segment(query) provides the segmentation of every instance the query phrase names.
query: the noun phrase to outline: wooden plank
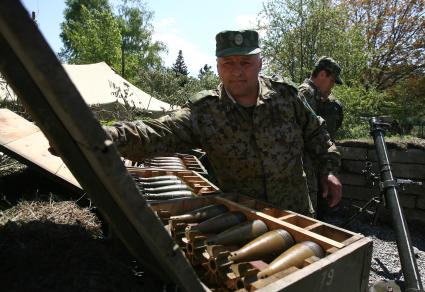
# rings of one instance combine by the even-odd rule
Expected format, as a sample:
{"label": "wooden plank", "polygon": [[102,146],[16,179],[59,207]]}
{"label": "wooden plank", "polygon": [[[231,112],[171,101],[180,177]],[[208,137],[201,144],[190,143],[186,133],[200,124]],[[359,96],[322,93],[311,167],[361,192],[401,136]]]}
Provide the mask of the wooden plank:
{"label": "wooden plank", "polygon": [[425,181],[423,180],[414,180],[422,182],[422,186],[414,185],[405,185],[404,188],[400,188],[399,192],[403,195],[404,194],[417,195],[417,197],[425,197]]}
{"label": "wooden plank", "polygon": [[393,175],[398,178],[405,178],[423,180],[425,177],[425,165],[417,164],[407,164],[391,163],[392,169],[393,171]]}
{"label": "wooden plank", "polygon": [[[326,237],[316,232],[311,232],[301,227],[257,211],[240,204],[237,200],[230,201],[226,198],[226,194],[214,195],[178,200],[171,200],[159,202],[152,202],[151,206],[155,211],[164,210],[170,212],[171,215],[178,214],[183,214],[188,211],[208,205],[213,204],[224,204],[232,211],[241,211],[246,215],[248,220],[261,219],[272,229],[282,228],[293,234],[296,241],[312,240],[323,246],[325,250],[334,247],[340,249],[345,245],[340,243],[350,237],[357,236],[359,235],[344,229],[321,222],[315,219],[298,214],[295,213],[289,216],[285,216],[286,219],[298,217],[297,220],[300,222],[309,222],[313,225],[318,222],[326,228],[334,230],[336,234],[336,236],[341,242],[333,240],[332,237],[331,232],[328,232],[329,238]],[[341,240],[342,236],[345,239]],[[307,223],[303,225],[308,225]]]}
{"label": "wooden plank", "polygon": [[[404,150],[392,149],[388,149],[388,156],[391,163],[421,164],[425,164],[425,152],[424,150],[416,149],[408,149]],[[377,161],[376,151],[372,149],[369,149],[367,154],[368,160],[375,161]]]}
{"label": "wooden plank", "polygon": [[[362,188],[355,190],[364,192],[368,188],[370,187],[367,182],[364,176],[360,174],[352,173],[343,171],[337,175],[343,185],[343,190],[348,187],[352,187],[353,186]],[[399,192],[402,196],[406,194],[409,195],[414,195],[425,196],[425,180],[420,180],[414,179],[414,181],[422,182],[422,186],[411,184],[413,185],[405,185],[399,189]]]}
{"label": "wooden plank", "polygon": [[288,275],[288,276],[276,281],[257,291],[266,292],[278,291],[293,292],[306,291],[329,292],[341,291],[348,292],[362,292],[367,290],[372,248],[372,240],[368,238],[363,238],[331,254],[324,258]]}
{"label": "wooden plank", "polygon": [[138,259],[145,263],[145,267],[156,273],[160,277],[173,281],[188,291],[204,291],[205,289],[182,253],[139,193],[134,182],[124,166],[116,150],[80,95],[21,3],[14,0],[0,1],[0,70],[29,111],[39,127],[46,135],[72,172],[90,196],[126,246]]}
{"label": "wooden plank", "polygon": [[57,176],[68,181],[74,185],[78,186],[80,189],[81,187],[77,180],[72,174],[68,167],[63,163],[59,168],[57,172],[56,171],[56,176]]}
{"label": "wooden plank", "polygon": [[343,198],[353,198],[359,200],[366,201],[373,197],[375,195],[379,193],[376,189],[372,189],[365,187],[352,186],[348,185],[344,185],[342,190],[343,194]]}
{"label": "wooden plank", "polygon": [[[342,172],[347,172],[361,175],[363,169],[365,169],[366,161],[360,160],[342,160],[341,171]],[[372,169],[374,172],[378,171],[377,166],[378,165],[374,163]]]}
{"label": "wooden plank", "polygon": [[422,198],[417,198],[416,207],[420,209],[425,210],[425,197],[420,197]]}
{"label": "wooden plank", "polygon": [[195,171],[191,170],[169,170],[158,168],[148,168],[128,167],[127,170],[131,173],[138,176],[143,177],[150,177],[168,175],[174,175],[178,177],[185,182],[185,184],[192,188],[194,193],[197,195],[206,195],[220,192],[219,188]]}
{"label": "wooden plank", "polygon": [[[388,155],[391,162],[402,163],[425,164],[425,151],[420,149],[416,149],[415,148],[402,150],[400,149],[388,149]],[[377,161],[376,154],[376,150],[368,148],[357,147],[337,146],[337,149],[340,151],[342,159],[353,160],[364,160]]]}
{"label": "wooden plank", "polygon": [[[279,277],[275,276],[270,278],[265,282],[256,282],[252,289],[260,289],[257,291],[319,291],[332,292],[336,291],[363,292],[367,288],[372,248],[372,240],[363,236],[363,235],[350,232],[338,227],[330,225],[295,213],[291,216],[287,215],[287,219],[299,216],[317,222],[310,226],[322,229],[320,232],[333,239],[343,242],[342,247],[330,246],[327,250],[327,256],[296,271],[291,270],[291,273],[285,273]],[[250,219],[262,219],[271,228],[282,228],[287,230],[293,235],[297,226],[293,225],[291,226],[287,223],[252,210],[238,204],[238,199],[233,197],[234,201],[230,201],[224,198],[226,194],[175,201],[172,203],[169,201],[153,203],[151,207],[156,210],[172,210],[171,214],[176,211],[184,213],[184,207],[188,211],[205,205],[212,204],[222,203],[229,207],[234,211],[242,211]],[[297,240],[312,240],[317,242],[317,234],[313,236],[308,232],[309,226],[301,230],[305,235],[305,237],[295,236]],[[347,283],[351,286],[346,289]]]}
{"label": "wooden plank", "polygon": [[295,225],[303,228],[306,229],[306,227],[310,226],[318,222],[309,218],[302,217],[297,215],[289,218],[283,219],[279,219],[281,220]]}
{"label": "wooden plank", "polygon": [[296,214],[289,214],[285,215],[281,217],[277,218],[280,220],[285,220],[290,218],[295,217],[298,215]]}
{"label": "wooden plank", "polygon": [[[375,189],[375,190],[370,189],[362,187],[352,186],[348,185],[344,185],[343,188],[343,198],[350,198],[366,202],[374,196],[378,195],[379,191]],[[406,194],[400,192],[399,195],[399,199],[402,206],[408,208],[414,208],[416,204],[417,199],[417,195]]]}
{"label": "wooden plank", "polygon": [[368,155],[368,151],[366,148],[356,147],[351,147],[337,146],[337,149],[340,151],[342,160],[343,159],[354,160],[367,160]]}
{"label": "wooden plank", "polygon": [[260,219],[264,220],[270,229],[275,229],[282,228],[286,230],[291,233],[291,234],[297,242],[308,240],[314,241],[320,245],[326,250],[332,247],[341,248],[345,245],[326,237],[320,235],[284,221],[282,221],[268,215],[258,212],[252,210],[236,203],[223,198],[217,197],[217,202],[222,202],[226,204],[231,210],[236,210],[243,211],[249,220]]}
{"label": "wooden plank", "polygon": [[49,176],[53,179],[58,181],[57,177],[63,180],[61,183],[69,184],[81,189],[80,185],[66,166],[60,157],[54,156],[48,151],[49,143],[39,128],[29,121],[7,109],[0,109],[0,141],[2,141],[0,148],[9,155],[25,164],[32,166],[39,170],[44,174]]}
{"label": "wooden plank", "polygon": [[316,222],[316,223],[306,227],[303,229],[310,230],[311,230],[318,227],[323,225],[323,223],[321,222]]}
{"label": "wooden plank", "polygon": [[416,202],[417,195],[412,195],[399,193],[399,200],[402,207],[407,208],[415,208]]}
{"label": "wooden plank", "polygon": [[[418,164],[409,164],[391,163],[393,175],[398,178],[405,178],[423,180],[425,177],[425,169],[424,165]],[[341,171],[344,172],[349,172],[353,173],[360,174],[365,167],[365,161],[342,160],[342,164]],[[379,173],[378,168],[377,162],[372,164],[372,169],[375,173]]]}
{"label": "wooden plank", "polygon": [[23,118],[11,111],[7,109],[0,109],[0,145],[5,145],[16,140],[20,139],[29,135],[40,131],[40,129],[32,123]]}
{"label": "wooden plank", "polygon": [[367,182],[364,176],[364,175],[354,173],[342,172],[337,175],[339,179],[343,185],[365,186],[367,186]]}
{"label": "wooden plank", "polygon": [[64,162],[58,157],[51,155],[48,150],[49,144],[47,140],[44,136],[42,132],[37,132],[21,138],[2,146],[14,152],[26,160],[31,161],[36,164],[53,174],[57,172],[59,168]]}
{"label": "wooden plank", "polygon": [[423,225],[425,222],[425,210],[423,209],[410,209],[407,208],[403,209],[405,215],[407,219],[411,222],[417,221],[422,223]]}

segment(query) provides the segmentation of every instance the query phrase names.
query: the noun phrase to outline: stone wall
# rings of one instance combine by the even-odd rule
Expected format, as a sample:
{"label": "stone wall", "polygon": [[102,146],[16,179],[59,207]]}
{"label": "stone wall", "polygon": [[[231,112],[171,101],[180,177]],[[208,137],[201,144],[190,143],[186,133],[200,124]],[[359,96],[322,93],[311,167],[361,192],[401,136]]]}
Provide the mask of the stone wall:
{"label": "stone wall", "polygon": [[[387,143],[388,152],[394,177],[400,179],[410,179],[414,181],[422,182],[423,186],[413,185],[407,185],[399,190],[400,201],[408,221],[419,221],[425,224],[425,149],[414,145],[391,143]],[[343,185],[343,197],[352,200],[353,203],[359,206],[363,204],[375,195],[380,193],[377,186],[371,188],[362,172],[367,161],[372,162],[372,171],[379,175],[375,148],[372,141],[364,142],[345,141],[338,143],[338,147],[342,155],[342,165],[339,177]]]}

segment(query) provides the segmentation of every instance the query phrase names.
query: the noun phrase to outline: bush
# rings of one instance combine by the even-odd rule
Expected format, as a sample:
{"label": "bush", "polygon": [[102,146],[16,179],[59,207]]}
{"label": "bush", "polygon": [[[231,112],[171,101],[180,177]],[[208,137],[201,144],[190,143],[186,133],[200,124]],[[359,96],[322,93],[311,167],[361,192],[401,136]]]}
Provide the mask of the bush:
{"label": "bush", "polygon": [[204,75],[200,79],[180,74],[177,74],[172,70],[165,68],[161,68],[159,69],[154,69],[147,71],[140,72],[139,80],[136,83],[137,86],[154,97],[171,104],[180,106],[184,105],[191,96],[200,91],[217,87],[219,81],[217,76],[213,73]]}
{"label": "bush", "polygon": [[393,102],[389,101],[386,94],[373,88],[369,89],[365,89],[362,85],[352,86],[353,87],[343,86],[338,86],[333,90],[333,94],[342,102],[344,111],[344,118],[342,128],[337,133],[337,139],[352,139],[365,137],[369,137],[369,128],[368,121],[371,116],[379,116],[390,115],[392,109],[396,106]]}

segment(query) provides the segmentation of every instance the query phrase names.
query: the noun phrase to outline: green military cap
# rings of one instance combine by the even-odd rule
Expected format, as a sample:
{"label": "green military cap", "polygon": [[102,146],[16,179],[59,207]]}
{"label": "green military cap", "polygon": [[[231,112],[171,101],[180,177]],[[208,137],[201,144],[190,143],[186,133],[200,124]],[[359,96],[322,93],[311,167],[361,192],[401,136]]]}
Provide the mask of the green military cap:
{"label": "green military cap", "polygon": [[216,57],[222,57],[236,55],[251,55],[260,53],[258,32],[252,30],[241,30],[237,31],[222,31],[216,35]]}
{"label": "green military cap", "polygon": [[333,59],[329,57],[323,56],[322,57],[321,56],[317,62],[316,61],[315,67],[318,71],[322,70],[326,70],[330,72],[335,78],[335,82],[338,84],[343,84],[343,82],[340,76],[341,72],[341,69],[337,62]]}

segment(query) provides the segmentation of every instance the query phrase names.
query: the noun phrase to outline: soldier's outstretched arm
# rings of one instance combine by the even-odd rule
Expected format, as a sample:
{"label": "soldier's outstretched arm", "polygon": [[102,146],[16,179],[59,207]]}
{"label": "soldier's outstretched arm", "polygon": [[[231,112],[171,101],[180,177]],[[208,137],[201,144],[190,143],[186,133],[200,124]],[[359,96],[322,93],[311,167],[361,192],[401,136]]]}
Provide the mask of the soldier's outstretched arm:
{"label": "soldier's outstretched arm", "polygon": [[118,122],[111,126],[104,126],[104,130],[115,144],[122,156],[131,160],[140,161],[146,158],[154,156],[167,155],[177,152],[183,152],[198,147],[198,142],[196,137],[193,132],[191,118],[191,108],[185,107],[159,119],[146,121]]}

